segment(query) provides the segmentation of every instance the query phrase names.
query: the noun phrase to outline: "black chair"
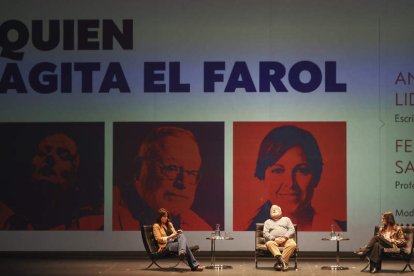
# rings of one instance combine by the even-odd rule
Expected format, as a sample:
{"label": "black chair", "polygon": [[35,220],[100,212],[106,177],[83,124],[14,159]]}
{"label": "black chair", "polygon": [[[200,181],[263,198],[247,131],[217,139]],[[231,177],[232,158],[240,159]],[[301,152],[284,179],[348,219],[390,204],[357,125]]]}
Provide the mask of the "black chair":
{"label": "black chair", "polygon": [[[400,272],[400,273],[405,271],[408,267],[412,271],[414,271],[410,264],[411,256],[412,258],[413,248],[414,226],[401,226],[402,231],[404,232],[405,238],[407,242],[405,246],[400,248],[396,247],[390,248],[384,248],[381,257],[382,260],[392,260],[401,261],[405,264],[404,268]],[[376,226],[374,230],[374,236],[378,233],[380,227]],[[364,271],[368,269],[370,264],[368,259],[368,264],[360,271]],[[382,261],[379,265],[380,271],[382,267]]]}
{"label": "black chair", "polygon": [[[182,260],[178,257],[178,252],[172,252],[166,249],[158,252],[158,244],[154,236],[153,231],[153,225],[141,225],[141,234],[143,242],[147,255],[152,262],[144,269],[148,269],[155,264],[158,268],[163,269],[170,269],[174,268],[178,266]],[[160,260],[164,259],[168,259],[173,260],[173,264],[169,263],[168,266],[161,264]],[[190,250],[194,253],[199,250],[199,245],[190,246]]]}
{"label": "black chair", "polygon": [[[256,223],[255,238],[255,267],[258,268],[258,263],[259,259],[267,259],[271,258],[274,259],[273,255],[270,252],[267,248],[265,244],[266,243],[266,239],[264,238],[263,233],[264,223]],[[297,246],[292,256],[290,257],[294,259],[294,269],[297,270],[297,261],[299,249],[298,245],[297,232],[297,226],[298,225],[294,224],[295,230],[294,236],[292,237],[295,241],[297,245]],[[283,252],[284,248],[285,247],[279,247],[280,252]]]}

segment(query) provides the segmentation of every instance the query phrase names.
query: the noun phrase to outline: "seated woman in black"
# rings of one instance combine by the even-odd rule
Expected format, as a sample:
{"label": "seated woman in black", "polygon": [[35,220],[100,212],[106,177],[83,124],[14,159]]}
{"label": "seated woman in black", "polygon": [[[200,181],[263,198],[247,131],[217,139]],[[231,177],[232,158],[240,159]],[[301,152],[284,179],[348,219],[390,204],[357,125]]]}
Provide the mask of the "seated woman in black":
{"label": "seated woman in black", "polygon": [[382,216],[382,226],[374,237],[372,237],[368,244],[360,249],[356,253],[362,257],[367,257],[370,262],[370,272],[375,273],[379,271],[379,265],[381,261],[381,254],[384,248],[400,247],[404,246],[406,242],[404,234],[401,228],[397,224],[396,226],[394,215],[390,212],[385,212]]}

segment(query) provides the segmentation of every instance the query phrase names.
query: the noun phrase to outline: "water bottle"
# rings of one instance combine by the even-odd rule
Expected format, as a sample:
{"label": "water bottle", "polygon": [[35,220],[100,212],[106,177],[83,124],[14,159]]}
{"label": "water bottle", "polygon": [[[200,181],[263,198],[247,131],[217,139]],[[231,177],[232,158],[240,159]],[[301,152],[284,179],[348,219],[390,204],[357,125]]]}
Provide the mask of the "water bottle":
{"label": "water bottle", "polygon": [[331,226],[331,230],[330,235],[331,239],[335,239],[336,237],[335,228],[333,224]]}
{"label": "water bottle", "polygon": [[220,224],[216,224],[215,229],[215,235],[216,237],[220,237]]}

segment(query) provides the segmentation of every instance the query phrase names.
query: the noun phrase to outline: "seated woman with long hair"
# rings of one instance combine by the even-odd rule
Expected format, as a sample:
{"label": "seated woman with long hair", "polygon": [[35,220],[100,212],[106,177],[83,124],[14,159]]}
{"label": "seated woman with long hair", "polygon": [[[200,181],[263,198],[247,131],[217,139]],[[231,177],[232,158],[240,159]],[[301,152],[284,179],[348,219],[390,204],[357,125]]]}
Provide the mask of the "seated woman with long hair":
{"label": "seated woman with long hair", "polygon": [[385,212],[382,216],[382,225],[379,230],[377,234],[369,241],[367,245],[361,248],[355,253],[362,257],[367,257],[370,262],[370,272],[375,273],[379,271],[380,267],[381,259],[381,255],[384,248],[400,247],[404,246],[406,242],[404,234],[401,228],[395,222],[394,216],[392,212]]}
{"label": "seated woman with long hair", "polygon": [[155,223],[153,225],[153,232],[154,236],[157,241],[159,247],[158,251],[167,250],[173,252],[178,252],[180,258],[186,258],[187,262],[190,267],[192,271],[202,271],[204,268],[195,258],[188,246],[185,235],[183,234],[181,230],[176,231],[172,223],[169,218],[168,212],[165,208],[158,209],[158,216]]}

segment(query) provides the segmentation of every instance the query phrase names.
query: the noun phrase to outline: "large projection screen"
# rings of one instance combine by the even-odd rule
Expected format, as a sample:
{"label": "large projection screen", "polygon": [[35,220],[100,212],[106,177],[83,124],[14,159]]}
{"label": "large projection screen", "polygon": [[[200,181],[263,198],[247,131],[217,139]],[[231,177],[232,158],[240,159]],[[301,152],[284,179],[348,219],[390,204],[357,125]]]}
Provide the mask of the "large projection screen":
{"label": "large projection screen", "polygon": [[[350,241],[340,246],[342,251],[352,251],[359,247],[371,236],[373,227],[380,223],[381,213],[392,210],[398,224],[413,224],[414,151],[414,31],[413,2],[404,0],[332,1],[279,0],[237,1],[178,0],[172,1],[76,1],[48,0],[28,1],[3,1],[0,13],[0,127],[1,136],[0,229],[1,251],[144,251],[139,235],[140,224],[154,221],[157,208],[169,208],[176,224],[186,231],[188,239],[200,245],[202,251],[210,251],[210,244],[206,239],[217,223],[235,240],[217,245],[217,250],[251,251],[255,233],[248,226],[265,219],[270,204],[280,204],[298,225],[301,251],[333,251],[332,244],[321,242],[333,226]],[[281,127],[299,128],[313,137],[320,150],[321,167],[302,170],[298,177],[306,180],[289,184],[293,195],[286,199],[276,194],[282,186],[282,171],[264,177],[269,166],[261,163],[261,145],[268,133]],[[294,158],[310,163],[316,157],[304,149],[308,142],[291,151],[272,161],[289,166]],[[312,209],[299,209],[310,202]]]}

